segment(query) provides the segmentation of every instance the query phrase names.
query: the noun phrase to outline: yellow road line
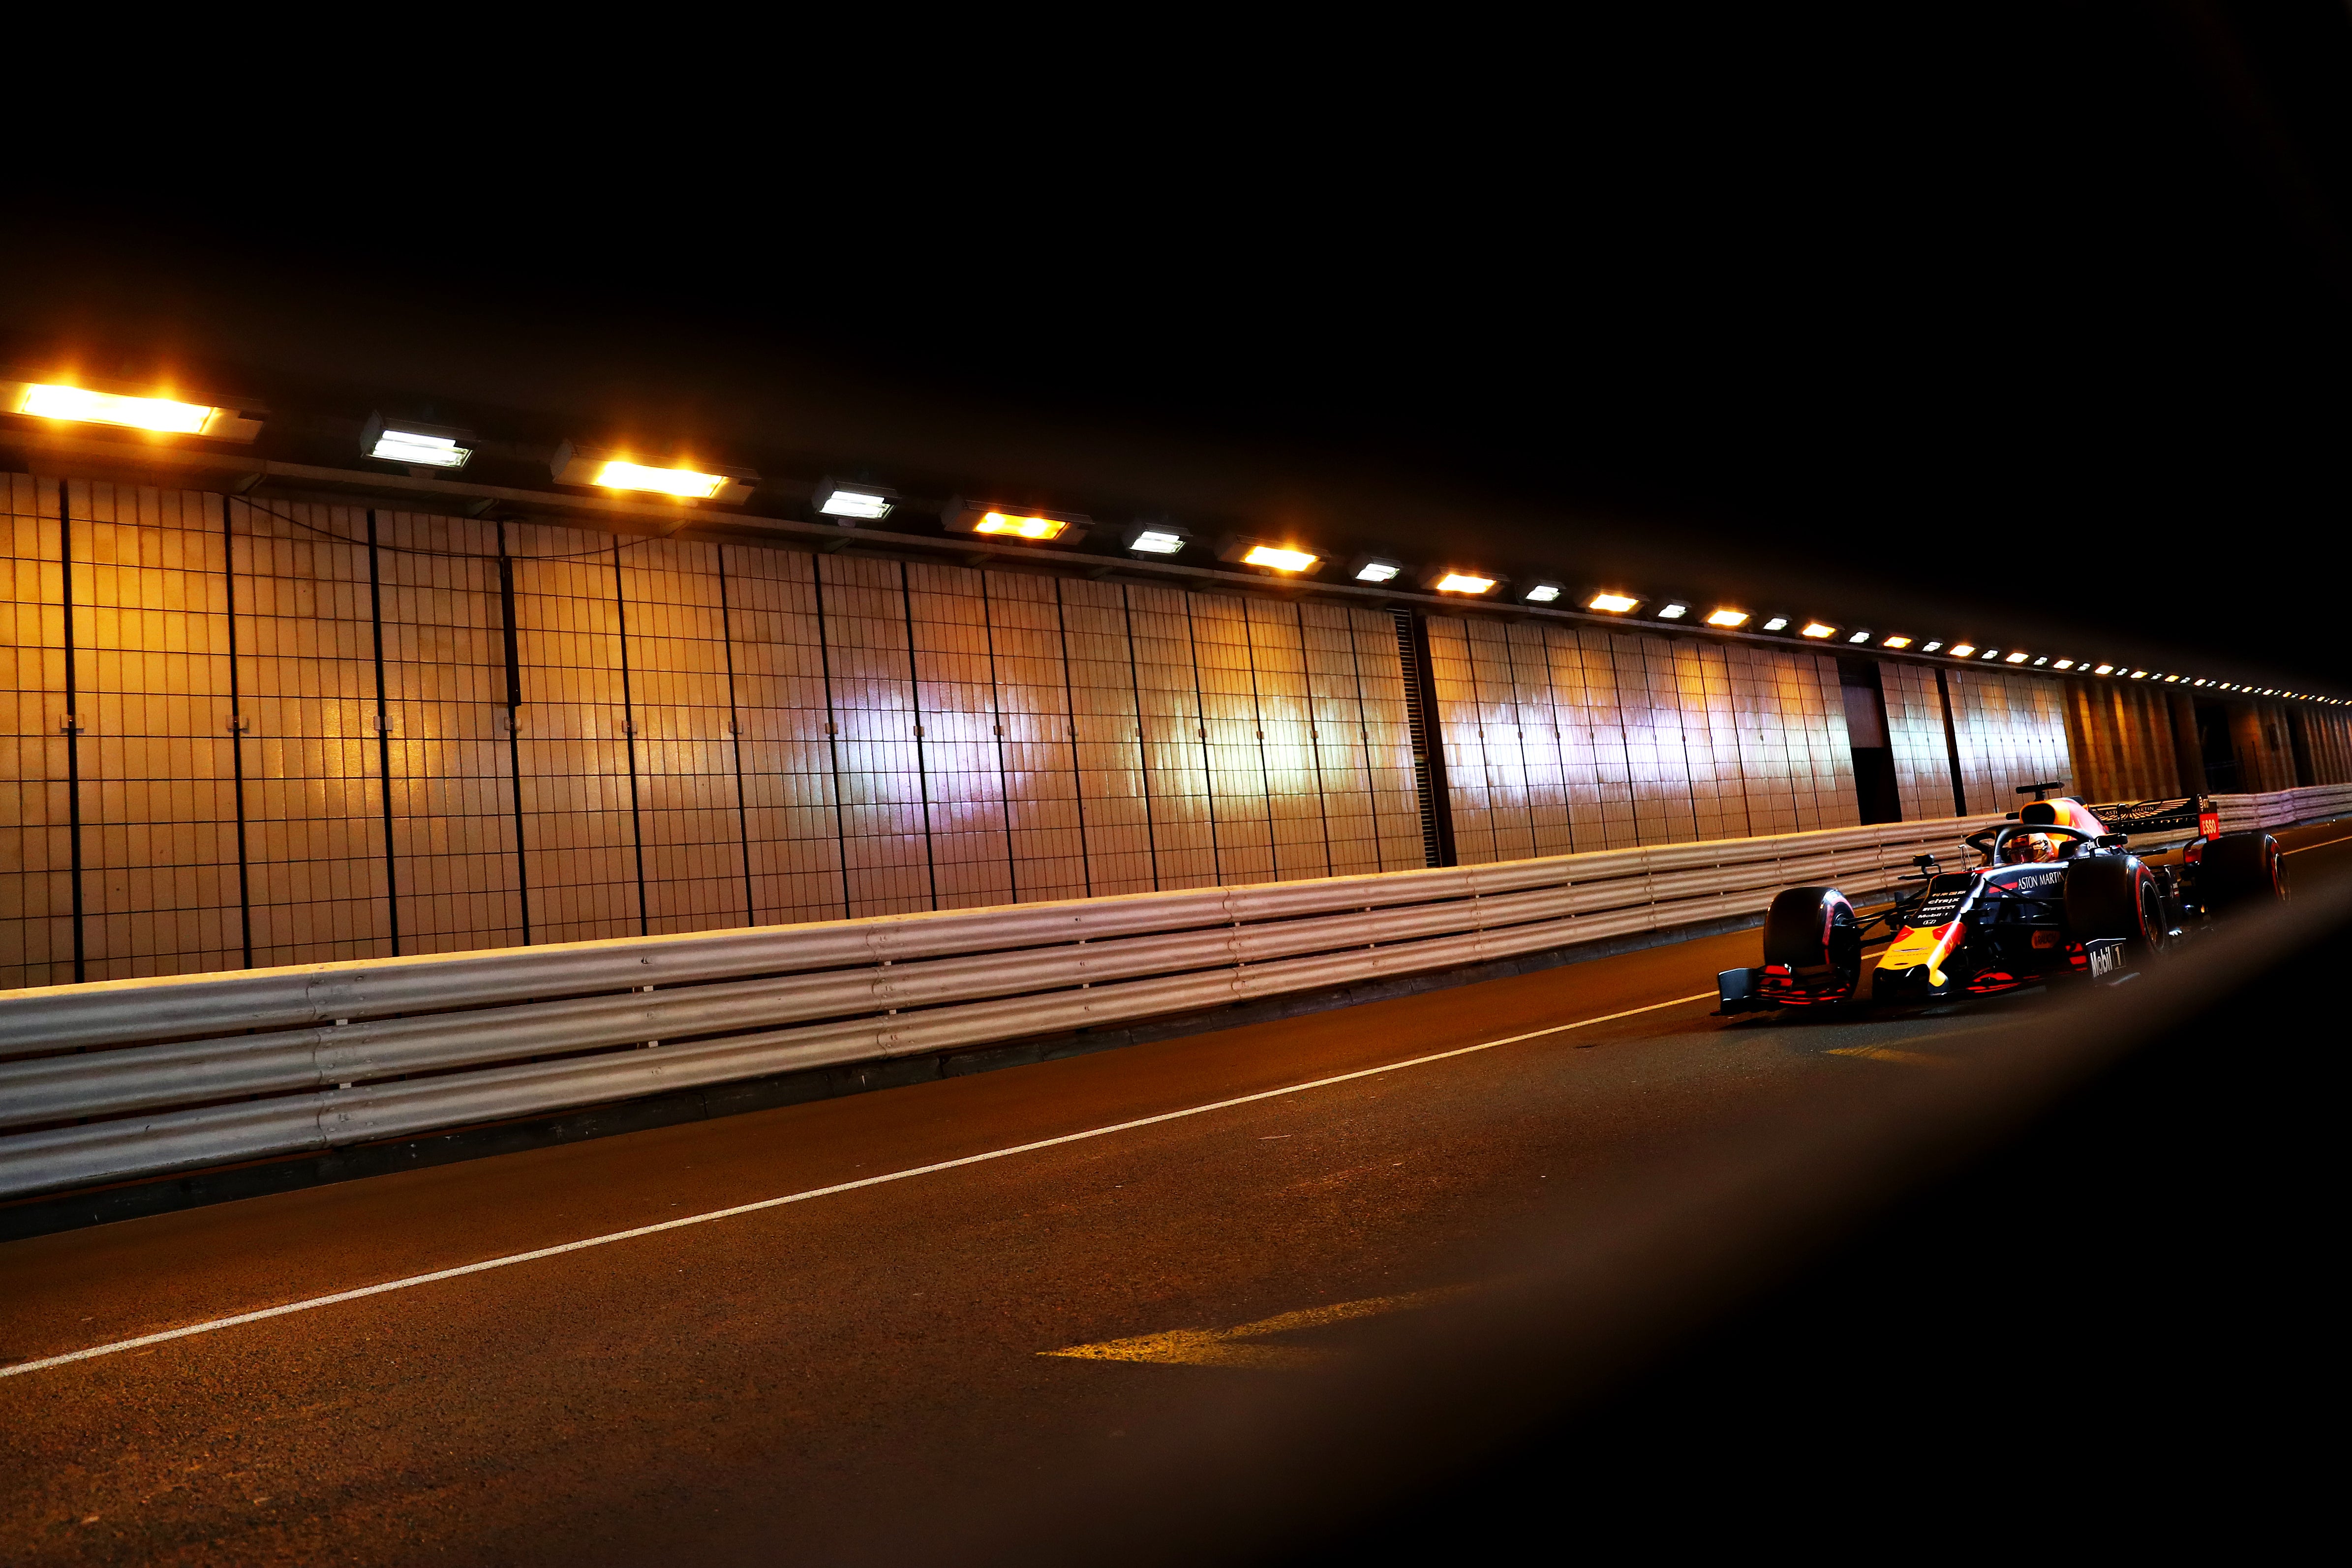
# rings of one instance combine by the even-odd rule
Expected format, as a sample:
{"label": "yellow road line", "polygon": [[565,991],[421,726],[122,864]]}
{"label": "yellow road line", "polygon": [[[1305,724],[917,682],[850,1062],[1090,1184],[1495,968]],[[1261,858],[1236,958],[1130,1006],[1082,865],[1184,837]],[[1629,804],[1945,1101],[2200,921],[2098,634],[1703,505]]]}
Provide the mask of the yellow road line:
{"label": "yellow road line", "polygon": [[1262,1370],[1298,1370],[1329,1364],[1338,1354],[1326,1349],[1245,1343],[1276,1334],[1429,1306],[1465,1295],[1477,1287],[1466,1285],[1434,1289],[1408,1294],[1367,1299],[1297,1311],[1227,1329],[1174,1329],[1139,1336],[1038,1352],[1040,1356],[1176,1364],[1223,1366]]}
{"label": "yellow road line", "polygon": [[1852,1046],[1830,1049],[1825,1054],[1925,1066],[1946,1067],[1954,1064],[1951,1059],[1878,1046]]}

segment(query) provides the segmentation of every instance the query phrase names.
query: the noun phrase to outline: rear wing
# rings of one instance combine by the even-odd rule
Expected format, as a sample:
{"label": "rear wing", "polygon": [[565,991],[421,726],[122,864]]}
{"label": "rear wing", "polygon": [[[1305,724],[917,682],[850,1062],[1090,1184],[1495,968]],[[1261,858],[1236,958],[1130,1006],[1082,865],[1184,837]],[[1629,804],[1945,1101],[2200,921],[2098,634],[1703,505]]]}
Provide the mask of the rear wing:
{"label": "rear wing", "polygon": [[2183,798],[2093,804],[2084,804],[2110,831],[2143,839],[2219,836],[2219,814],[2207,798],[2193,796]]}

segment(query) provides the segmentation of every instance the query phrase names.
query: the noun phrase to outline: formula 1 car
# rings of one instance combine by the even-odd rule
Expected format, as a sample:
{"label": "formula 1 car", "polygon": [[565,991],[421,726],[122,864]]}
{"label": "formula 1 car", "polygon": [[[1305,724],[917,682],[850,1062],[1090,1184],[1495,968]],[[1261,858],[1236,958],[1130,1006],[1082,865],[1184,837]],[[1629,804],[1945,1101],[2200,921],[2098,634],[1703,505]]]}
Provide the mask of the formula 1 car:
{"label": "formula 1 car", "polygon": [[[2218,815],[2200,799],[2085,806],[2073,799],[2046,799],[2060,781],[2018,787],[2035,798],[2004,822],[1964,841],[1984,857],[1979,865],[1946,873],[1931,853],[1916,857],[1917,888],[1897,894],[1893,908],[1864,920],[1836,887],[1793,887],[1776,895],[1764,923],[1764,966],[1720,973],[1718,1014],[1850,1003],[1861,992],[1864,938],[1883,922],[1895,936],[1869,977],[1869,1001],[1883,1005],[1918,1004],[2076,978],[2122,977],[2232,906],[2285,899],[2289,886],[2277,842],[2267,831],[2220,832]],[[2124,824],[2148,837],[2196,832],[2175,863],[2151,865],[2127,851]]]}

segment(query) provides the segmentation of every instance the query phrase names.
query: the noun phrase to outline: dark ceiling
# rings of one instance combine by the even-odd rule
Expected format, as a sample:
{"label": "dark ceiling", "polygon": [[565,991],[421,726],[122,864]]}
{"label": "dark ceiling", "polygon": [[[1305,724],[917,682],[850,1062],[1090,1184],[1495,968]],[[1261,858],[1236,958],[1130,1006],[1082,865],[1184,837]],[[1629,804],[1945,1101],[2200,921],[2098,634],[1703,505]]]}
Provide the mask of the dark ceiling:
{"label": "dark ceiling", "polygon": [[1753,601],[1942,634],[2352,691],[2337,596],[2352,477],[2344,460],[2352,326],[2352,29],[2343,8],[2175,5],[1733,23],[1680,16],[1641,36],[1559,29],[1166,43],[1166,55],[1003,106],[947,92],[857,115],[794,93],[642,104],[627,119],[477,102],[462,124],[393,144],[392,168],[455,170],[414,194],[344,147],[317,162],[290,140],[234,179],[137,180],[98,168],[20,189],[0,279],[5,357],[77,355],[102,374],[188,366],[289,406],[359,415],[389,401],[514,430],[654,440],[776,474],[863,469],[914,491],[968,486],[1118,518],[1131,510],[1550,574]]}

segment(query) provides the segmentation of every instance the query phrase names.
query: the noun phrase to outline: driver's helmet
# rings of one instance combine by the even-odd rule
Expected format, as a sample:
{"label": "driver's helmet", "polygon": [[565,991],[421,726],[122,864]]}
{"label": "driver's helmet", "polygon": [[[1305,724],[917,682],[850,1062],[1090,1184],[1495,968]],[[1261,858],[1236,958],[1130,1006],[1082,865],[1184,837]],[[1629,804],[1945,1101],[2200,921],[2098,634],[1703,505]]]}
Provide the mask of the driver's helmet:
{"label": "driver's helmet", "polygon": [[2058,857],[2050,835],[2043,833],[2028,833],[2012,836],[2006,844],[2006,857],[2011,863],[2025,863],[2049,861]]}

